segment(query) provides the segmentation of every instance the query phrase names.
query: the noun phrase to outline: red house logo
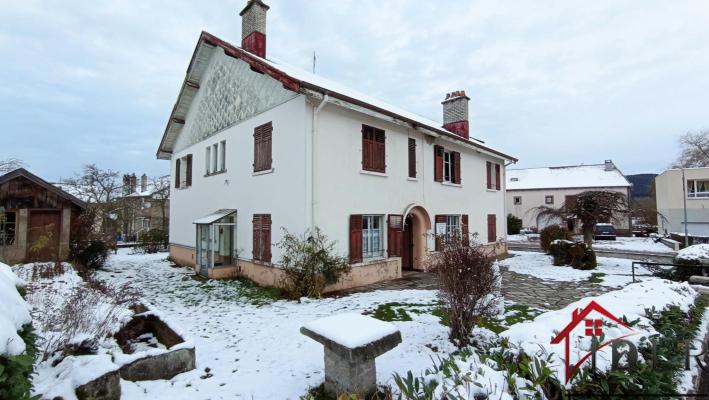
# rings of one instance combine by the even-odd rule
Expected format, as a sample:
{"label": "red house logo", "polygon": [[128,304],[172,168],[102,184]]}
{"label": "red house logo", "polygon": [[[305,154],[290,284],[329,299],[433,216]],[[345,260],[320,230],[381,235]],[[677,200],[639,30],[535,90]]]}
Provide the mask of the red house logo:
{"label": "red house logo", "polygon": [[[583,363],[597,351],[619,340],[632,335],[637,334],[633,329],[593,300],[583,309],[575,309],[572,314],[572,320],[557,336],[552,339],[551,344],[558,344],[565,341],[565,370],[566,378],[565,382],[568,383]],[[578,363],[572,364],[570,360],[570,336],[573,330],[577,328],[579,324],[583,324],[584,332],[584,336],[589,336],[599,341],[603,335],[603,316],[620,327],[627,331],[627,333],[608,340],[602,343],[598,343],[592,350],[579,359]],[[596,315],[589,317],[590,313],[596,313]]]}

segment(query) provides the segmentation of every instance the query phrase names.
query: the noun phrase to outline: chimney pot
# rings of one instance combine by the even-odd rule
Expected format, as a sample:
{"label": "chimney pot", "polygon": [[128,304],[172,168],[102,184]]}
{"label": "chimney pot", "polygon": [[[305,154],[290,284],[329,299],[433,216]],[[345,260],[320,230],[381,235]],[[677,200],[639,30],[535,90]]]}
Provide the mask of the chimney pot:
{"label": "chimney pot", "polygon": [[242,48],[247,51],[260,57],[265,58],[266,54],[266,14],[270,7],[261,0],[248,0],[247,4],[240,14],[242,18]]}
{"label": "chimney pot", "polygon": [[443,108],[443,127],[448,130],[468,140],[469,137],[468,103],[470,99],[466,96],[464,91],[460,90],[447,93],[445,100],[442,102]]}
{"label": "chimney pot", "polygon": [[144,173],[141,177],[141,192],[145,192],[147,189],[147,175],[145,174]]}
{"label": "chimney pot", "polygon": [[616,169],[616,168],[612,160],[605,160],[605,164],[604,162],[605,167],[605,171],[612,171]]}

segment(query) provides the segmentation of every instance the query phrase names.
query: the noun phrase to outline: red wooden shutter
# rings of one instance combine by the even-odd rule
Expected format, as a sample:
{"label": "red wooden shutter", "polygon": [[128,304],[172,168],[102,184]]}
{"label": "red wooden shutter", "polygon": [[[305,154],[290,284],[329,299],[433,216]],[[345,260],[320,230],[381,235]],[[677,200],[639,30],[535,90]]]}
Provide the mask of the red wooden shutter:
{"label": "red wooden shutter", "polygon": [[363,254],[362,241],[362,215],[350,215],[350,220],[349,224],[350,226],[349,249],[350,262],[352,263],[361,262]]}
{"label": "red wooden shutter", "polygon": [[180,183],[181,177],[180,173],[181,165],[181,160],[178,158],[176,161],[176,167],[174,187],[179,189],[180,187]]}
{"label": "red wooden shutter", "polygon": [[408,176],[412,178],[416,178],[416,140],[413,138],[408,138]]}
{"label": "red wooden shutter", "polygon": [[487,187],[488,189],[492,189],[492,163],[488,161],[487,163],[486,161],[487,179]]}
{"label": "red wooden shutter", "polygon": [[271,229],[272,223],[270,214],[266,214],[262,216],[261,231],[261,247],[262,261],[271,263]]}
{"label": "red wooden shutter", "polygon": [[378,172],[384,173],[386,172],[385,153],[385,132],[379,129],[375,129],[374,136],[374,170]]}
{"label": "red wooden shutter", "polygon": [[443,147],[438,145],[434,145],[434,181],[439,182],[443,182],[443,151],[444,153]]}
{"label": "red wooden shutter", "polygon": [[373,128],[372,128],[363,124],[361,134],[362,132],[362,170],[373,170],[374,149],[373,136]]}
{"label": "red wooden shutter", "polygon": [[191,186],[192,184],[192,154],[188,154],[186,160],[186,186]]}
{"label": "red wooden shutter", "polygon": [[403,230],[403,215],[391,215],[391,213],[388,217],[388,257],[402,257],[402,250],[403,242],[402,244]]}
{"label": "red wooden shutter", "polygon": [[452,183],[459,184],[461,183],[461,178],[460,153],[458,152],[451,152],[453,161],[453,168],[454,166],[453,172]]}
{"label": "red wooden shutter", "polygon": [[465,214],[461,216],[461,232],[463,244],[467,246],[470,243],[469,238],[469,226],[468,228],[469,219],[467,214]]}
{"label": "red wooden shutter", "polygon": [[256,127],[254,130],[254,172],[267,170],[272,168],[272,122]]}
{"label": "red wooden shutter", "polygon": [[495,242],[497,238],[496,229],[496,215],[492,214],[487,215],[488,235],[488,243],[490,243]]}
{"label": "red wooden shutter", "polygon": [[501,190],[501,168],[500,164],[495,164],[495,172],[496,182],[495,182],[497,191],[498,190]]}
{"label": "red wooden shutter", "polygon": [[261,252],[262,248],[261,243],[261,223],[262,219],[260,214],[254,214],[252,222],[252,258],[255,260],[261,260]]}
{"label": "red wooden shutter", "polygon": [[[437,226],[434,226],[434,233],[436,234],[435,241],[435,250],[440,252],[443,248],[442,238],[437,234]],[[436,215],[435,218],[435,224],[442,223],[446,223],[446,215]]]}

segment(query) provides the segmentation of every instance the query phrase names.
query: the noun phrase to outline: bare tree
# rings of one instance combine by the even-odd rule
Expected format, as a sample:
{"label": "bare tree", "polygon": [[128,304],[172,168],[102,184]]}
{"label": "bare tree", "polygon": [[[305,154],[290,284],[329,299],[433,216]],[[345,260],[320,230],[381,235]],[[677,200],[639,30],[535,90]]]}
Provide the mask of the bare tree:
{"label": "bare tree", "polygon": [[71,187],[75,195],[83,200],[88,202],[90,207],[95,209],[96,220],[95,222],[105,240],[111,240],[114,236],[114,228],[116,224],[114,216],[117,216],[116,202],[120,195],[122,184],[119,180],[119,172],[108,169],[102,169],[94,164],[88,164],[83,167],[82,173],[78,174],[74,177],[65,179],[63,184]]}
{"label": "bare tree", "polygon": [[546,206],[535,207],[539,219],[545,219],[548,221],[560,219],[565,220],[572,218],[578,218],[581,222],[584,241],[589,247],[592,247],[594,230],[597,224],[606,222],[617,221],[624,217],[626,218],[634,212],[630,207],[627,197],[623,194],[618,192],[602,191],[588,191],[578,194],[577,199],[569,204],[565,202],[560,208],[554,208]]}
{"label": "bare tree", "polygon": [[10,172],[16,169],[26,167],[26,164],[21,160],[14,158],[10,158],[8,159],[0,160],[0,175]]}
{"label": "bare tree", "polygon": [[709,166],[709,130],[704,130],[700,132],[688,132],[680,137],[679,142],[681,149],[681,154],[673,166],[689,168],[694,167],[705,167]]}
{"label": "bare tree", "polygon": [[154,177],[151,182],[153,187],[152,198],[157,201],[160,208],[161,220],[161,229],[167,233],[168,228],[168,218],[167,214],[168,210],[168,202],[170,194],[170,183],[169,176]]}

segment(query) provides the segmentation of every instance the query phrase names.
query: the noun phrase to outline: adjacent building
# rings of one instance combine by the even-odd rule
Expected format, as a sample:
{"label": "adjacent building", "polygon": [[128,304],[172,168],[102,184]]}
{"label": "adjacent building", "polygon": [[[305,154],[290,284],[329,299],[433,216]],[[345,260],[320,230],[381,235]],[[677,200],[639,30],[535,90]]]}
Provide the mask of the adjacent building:
{"label": "adjacent building", "polygon": [[682,169],[670,169],[663,172],[655,178],[656,197],[658,216],[658,225],[661,233],[676,234],[683,237],[685,233],[684,203],[686,199],[687,219],[687,233],[691,236],[696,238],[695,242],[705,242],[709,235],[709,167],[702,168],[686,168],[683,175]]}
{"label": "adjacent building", "polygon": [[67,259],[69,253],[69,245],[73,227],[85,206],[84,202],[24,169],[21,168],[0,176],[0,260],[9,264],[33,261],[54,261]]}
{"label": "adjacent building", "polygon": [[[566,203],[573,202],[578,194],[588,191],[609,191],[618,192],[630,198],[631,184],[611,160],[607,160],[602,164],[582,165],[520,169],[508,169],[506,184],[506,208],[509,213],[523,220],[523,227],[541,229],[550,224],[564,223],[573,231],[579,232],[581,227],[577,220],[572,219],[567,221],[551,221],[544,218],[538,218],[538,207],[545,206],[554,208],[559,207]],[[619,234],[630,234],[630,223],[629,216],[625,216],[613,222]]]}
{"label": "adjacent building", "polygon": [[517,160],[471,136],[468,115],[469,97],[462,91],[449,92],[442,101],[443,124],[429,120],[315,75],[267,58],[266,15],[269,7],[259,0],[250,0],[242,12],[242,44],[240,48],[203,31],[200,36],[156,156],[171,162],[170,249],[172,259],[210,277],[247,276],[264,285],[278,285],[281,275],[277,265],[282,253],[277,245],[286,230],[300,235],[316,227],[336,243],[336,252],[349,256],[353,272],[328,291],[401,276],[402,269],[424,269],[426,256],[438,249],[434,234],[477,233],[479,241],[489,245],[505,239],[504,166]]}
{"label": "adjacent building", "polygon": [[135,174],[127,174],[123,176],[122,194],[116,200],[116,213],[118,217],[118,240],[125,242],[139,241],[143,234],[153,229],[158,229],[167,231],[169,223],[169,208],[170,176],[165,176],[149,180],[146,174],[141,175],[139,183]]}

